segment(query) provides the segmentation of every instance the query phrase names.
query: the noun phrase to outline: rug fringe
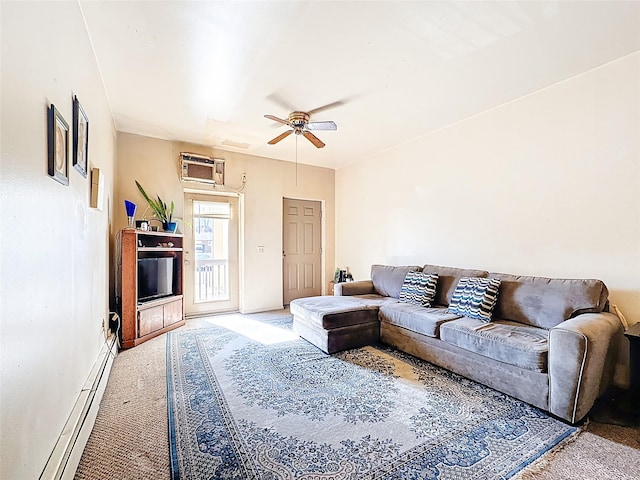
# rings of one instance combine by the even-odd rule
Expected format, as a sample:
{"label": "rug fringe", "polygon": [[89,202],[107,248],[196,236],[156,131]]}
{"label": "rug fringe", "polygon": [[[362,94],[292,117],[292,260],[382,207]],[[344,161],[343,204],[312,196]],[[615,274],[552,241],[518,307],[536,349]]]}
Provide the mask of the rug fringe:
{"label": "rug fringe", "polygon": [[565,439],[559,444],[547,452],[528,466],[526,467],[509,480],[535,480],[543,470],[545,470],[557,455],[561,452],[569,445],[573,443],[584,430],[585,432],[588,422]]}

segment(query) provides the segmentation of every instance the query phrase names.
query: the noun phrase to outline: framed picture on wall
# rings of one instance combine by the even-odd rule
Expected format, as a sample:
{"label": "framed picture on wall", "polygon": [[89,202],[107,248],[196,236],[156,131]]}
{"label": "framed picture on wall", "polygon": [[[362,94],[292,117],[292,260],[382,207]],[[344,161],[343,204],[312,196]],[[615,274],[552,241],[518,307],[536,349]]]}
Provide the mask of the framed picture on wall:
{"label": "framed picture on wall", "polygon": [[69,126],[58,110],[51,103],[48,113],[48,171],[49,175],[59,182],[65,185],[69,184],[68,166],[69,138]]}
{"label": "framed picture on wall", "polygon": [[88,169],[88,132],[89,124],[88,119],[76,95],[74,96],[73,105],[73,165],[76,170],[86,178]]}

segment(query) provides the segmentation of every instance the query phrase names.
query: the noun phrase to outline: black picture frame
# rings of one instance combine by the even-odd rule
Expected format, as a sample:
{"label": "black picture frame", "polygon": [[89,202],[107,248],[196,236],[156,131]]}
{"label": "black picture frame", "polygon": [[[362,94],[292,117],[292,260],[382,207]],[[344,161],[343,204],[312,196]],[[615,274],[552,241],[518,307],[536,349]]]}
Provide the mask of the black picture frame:
{"label": "black picture frame", "polygon": [[64,185],[69,185],[69,166],[68,162],[69,152],[69,126],[63,117],[53,104],[51,104],[48,113],[48,174],[55,180]]}
{"label": "black picture frame", "polygon": [[88,166],[88,146],[89,124],[88,118],[79,101],[77,96],[74,96],[73,103],[73,158],[72,165],[83,177],[87,178]]}

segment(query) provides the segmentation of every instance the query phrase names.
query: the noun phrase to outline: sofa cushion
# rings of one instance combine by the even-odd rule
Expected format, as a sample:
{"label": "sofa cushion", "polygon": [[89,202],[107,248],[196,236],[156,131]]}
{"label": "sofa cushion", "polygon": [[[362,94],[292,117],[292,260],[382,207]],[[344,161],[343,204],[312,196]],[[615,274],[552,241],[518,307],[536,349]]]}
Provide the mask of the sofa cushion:
{"label": "sofa cushion", "polygon": [[375,294],[365,294],[363,295],[356,295],[352,297],[352,298],[357,300],[367,307],[379,307],[383,305],[390,304],[395,304],[399,302],[399,300],[392,297],[388,297]]}
{"label": "sofa cushion", "polygon": [[491,316],[497,300],[500,283],[500,279],[490,278],[468,277],[462,277],[459,281],[456,287],[448,308],[449,312],[487,322],[491,321]]}
{"label": "sofa cushion", "polygon": [[456,286],[460,278],[465,277],[487,277],[488,272],[481,270],[465,269],[425,264],[422,270],[425,273],[438,273],[438,283],[436,291],[436,296],[434,301],[434,305],[439,305],[448,306]]}
{"label": "sofa cushion", "polygon": [[290,306],[290,311],[294,317],[298,317],[310,324],[326,329],[330,329],[369,322],[378,320],[378,305],[368,305],[355,297],[349,296],[342,297],[328,296],[311,297],[299,298],[291,301]]}
{"label": "sofa cushion", "polygon": [[533,371],[542,372],[547,372],[548,350],[548,331],[544,329],[509,321],[499,320],[487,323],[474,319],[465,317],[445,323],[440,326],[440,337],[442,341],[510,365]]}
{"label": "sofa cushion", "polygon": [[371,278],[376,293],[383,296],[392,297],[398,299],[402,285],[406,276],[409,271],[420,271],[420,266],[398,266],[376,265],[372,265],[371,270]]}
{"label": "sofa cushion", "polygon": [[426,274],[422,272],[408,272],[405,278],[399,294],[399,301],[425,307],[430,307],[435,296],[438,274]]}
{"label": "sofa cushion", "polygon": [[602,281],[590,279],[555,279],[540,277],[520,276],[507,274],[491,273],[489,277],[501,279],[500,293],[494,313],[494,317],[549,329],[572,317],[582,313],[598,313],[603,311],[607,304],[608,290]]}
{"label": "sofa cushion", "polygon": [[445,322],[459,318],[459,315],[448,313],[445,307],[438,307],[426,308],[421,306],[401,302],[394,304],[388,304],[381,307],[379,313],[380,321],[406,329],[421,334],[437,338],[439,334],[439,327]]}

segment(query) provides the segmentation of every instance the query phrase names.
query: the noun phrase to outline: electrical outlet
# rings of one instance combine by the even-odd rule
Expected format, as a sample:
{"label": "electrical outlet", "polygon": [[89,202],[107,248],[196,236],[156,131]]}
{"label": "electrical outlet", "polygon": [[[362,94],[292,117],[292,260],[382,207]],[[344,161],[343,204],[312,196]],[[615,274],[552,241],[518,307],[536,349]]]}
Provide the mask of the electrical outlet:
{"label": "electrical outlet", "polygon": [[118,315],[114,312],[110,312],[110,319],[108,323],[108,327],[111,331],[116,332],[119,328],[119,319]]}
{"label": "electrical outlet", "polygon": [[241,181],[242,183],[246,183],[247,181],[247,175],[246,173],[242,173],[241,177]]}
{"label": "electrical outlet", "polygon": [[265,252],[265,247],[263,246],[258,246],[257,248],[258,254],[264,254]]}

